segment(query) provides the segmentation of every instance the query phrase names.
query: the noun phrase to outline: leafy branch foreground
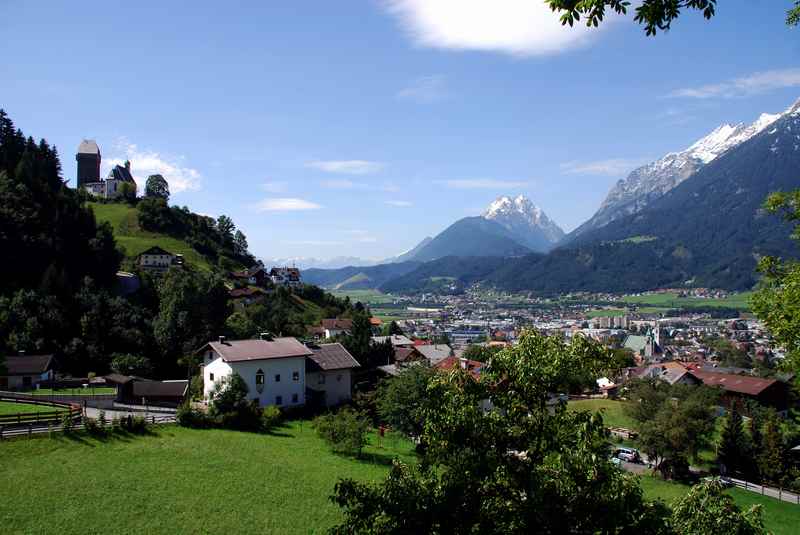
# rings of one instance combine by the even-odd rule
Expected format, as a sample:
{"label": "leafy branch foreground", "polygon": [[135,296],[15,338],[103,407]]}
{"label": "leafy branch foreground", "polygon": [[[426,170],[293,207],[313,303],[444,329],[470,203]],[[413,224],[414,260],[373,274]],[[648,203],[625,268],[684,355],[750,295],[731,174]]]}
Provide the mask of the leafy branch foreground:
{"label": "leafy branch foreground", "polygon": [[758,509],[741,512],[716,482],[698,485],[672,512],[662,503],[646,500],[636,477],[620,470],[610,461],[608,435],[601,416],[584,411],[567,411],[564,403],[551,401],[551,393],[562,392],[593,377],[613,364],[610,352],[582,336],[568,341],[527,331],[516,346],[497,353],[477,381],[461,370],[433,377],[428,386],[420,444],[424,453],[418,465],[395,462],[387,478],[381,483],[362,483],[348,478],[338,482],[332,500],[344,510],[345,520],[332,533],[646,533],[669,534],[709,533],[704,526],[734,526],[718,533],[765,534]]}

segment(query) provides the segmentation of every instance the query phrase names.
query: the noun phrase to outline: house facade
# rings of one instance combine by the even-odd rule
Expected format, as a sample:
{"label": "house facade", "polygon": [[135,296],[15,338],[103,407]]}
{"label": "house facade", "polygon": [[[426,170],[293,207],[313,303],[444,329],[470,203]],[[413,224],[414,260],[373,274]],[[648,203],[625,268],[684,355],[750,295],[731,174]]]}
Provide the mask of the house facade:
{"label": "house facade", "polygon": [[4,375],[0,375],[0,390],[26,390],[36,388],[39,383],[52,380],[54,376],[52,355],[16,355],[5,357],[5,366],[6,370]]}
{"label": "house facade", "polygon": [[352,371],[360,366],[353,356],[339,343],[312,345],[311,348],[313,354],[308,357],[306,368],[307,372],[306,383],[313,401],[327,407],[335,406],[350,401],[352,397]]}
{"label": "house facade", "polygon": [[277,286],[292,287],[297,287],[301,285],[300,269],[295,267],[274,267],[270,270],[269,275],[271,282]]}
{"label": "house facade", "polygon": [[140,268],[152,271],[167,271],[171,266],[183,266],[183,259],[182,255],[175,255],[157,246],[154,246],[141,253],[137,258],[137,264]]}
{"label": "house facade", "polygon": [[227,341],[223,336],[216,342],[210,342],[197,351],[202,356],[203,366],[204,400],[209,403],[216,385],[234,373],[240,375],[247,385],[250,399],[258,402],[260,406],[274,405],[282,407],[299,406],[305,404],[306,380],[306,358],[314,353],[294,338],[271,338],[266,336],[258,340],[237,340]]}

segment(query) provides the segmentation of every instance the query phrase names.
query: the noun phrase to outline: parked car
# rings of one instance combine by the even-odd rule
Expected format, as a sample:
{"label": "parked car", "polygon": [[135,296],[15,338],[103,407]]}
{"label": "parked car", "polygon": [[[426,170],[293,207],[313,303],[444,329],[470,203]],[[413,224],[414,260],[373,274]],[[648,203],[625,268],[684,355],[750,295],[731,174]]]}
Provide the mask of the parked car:
{"label": "parked car", "polygon": [[634,463],[642,463],[641,457],[639,453],[636,449],[630,448],[622,447],[617,449],[614,456],[623,461]]}

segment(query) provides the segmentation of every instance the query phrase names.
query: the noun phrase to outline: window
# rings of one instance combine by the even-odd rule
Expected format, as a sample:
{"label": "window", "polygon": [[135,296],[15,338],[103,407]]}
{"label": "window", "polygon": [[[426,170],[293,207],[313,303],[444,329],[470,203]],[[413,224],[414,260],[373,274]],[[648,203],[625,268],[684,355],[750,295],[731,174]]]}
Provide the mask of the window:
{"label": "window", "polygon": [[209,375],[209,379],[212,383],[214,380],[214,375],[215,374],[211,373]]}
{"label": "window", "polygon": [[298,401],[298,395],[299,394],[295,393],[293,394],[292,395],[292,403],[297,403]]}
{"label": "window", "polygon": [[299,381],[300,377],[300,375],[298,371],[294,371],[292,377],[293,381]]}
{"label": "window", "polygon": [[318,384],[325,384],[325,375],[321,373],[319,376],[318,380]]}
{"label": "window", "polygon": [[282,396],[276,396],[276,405],[282,405]]}
{"label": "window", "polygon": [[263,392],[265,380],[265,374],[260,368],[256,373],[255,378],[256,388],[259,394]]}
{"label": "window", "polygon": [[275,377],[275,382],[280,382],[281,378],[280,374],[276,374]]}

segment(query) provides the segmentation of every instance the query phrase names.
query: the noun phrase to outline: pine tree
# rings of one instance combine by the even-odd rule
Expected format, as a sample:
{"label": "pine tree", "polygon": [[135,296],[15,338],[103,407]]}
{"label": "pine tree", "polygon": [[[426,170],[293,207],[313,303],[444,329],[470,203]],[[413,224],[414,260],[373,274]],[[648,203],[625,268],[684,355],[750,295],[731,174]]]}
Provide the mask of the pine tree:
{"label": "pine tree", "polygon": [[763,448],[763,435],[761,431],[763,424],[763,420],[754,413],[748,423],[748,430],[750,438],[749,445],[749,456],[750,462],[747,463],[747,470],[748,476],[752,477],[757,480],[760,479],[761,474],[759,468],[758,463],[754,462],[760,454]]}
{"label": "pine tree", "polygon": [[757,462],[761,476],[764,480],[776,483],[779,483],[785,472],[783,438],[780,428],[775,418],[770,418],[765,425],[761,451],[757,458]]}
{"label": "pine tree", "polygon": [[723,428],[720,441],[718,448],[718,461],[721,466],[722,473],[736,473],[742,471],[746,450],[746,438],[744,433],[742,417],[739,412],[737,404],[733,402]]}

